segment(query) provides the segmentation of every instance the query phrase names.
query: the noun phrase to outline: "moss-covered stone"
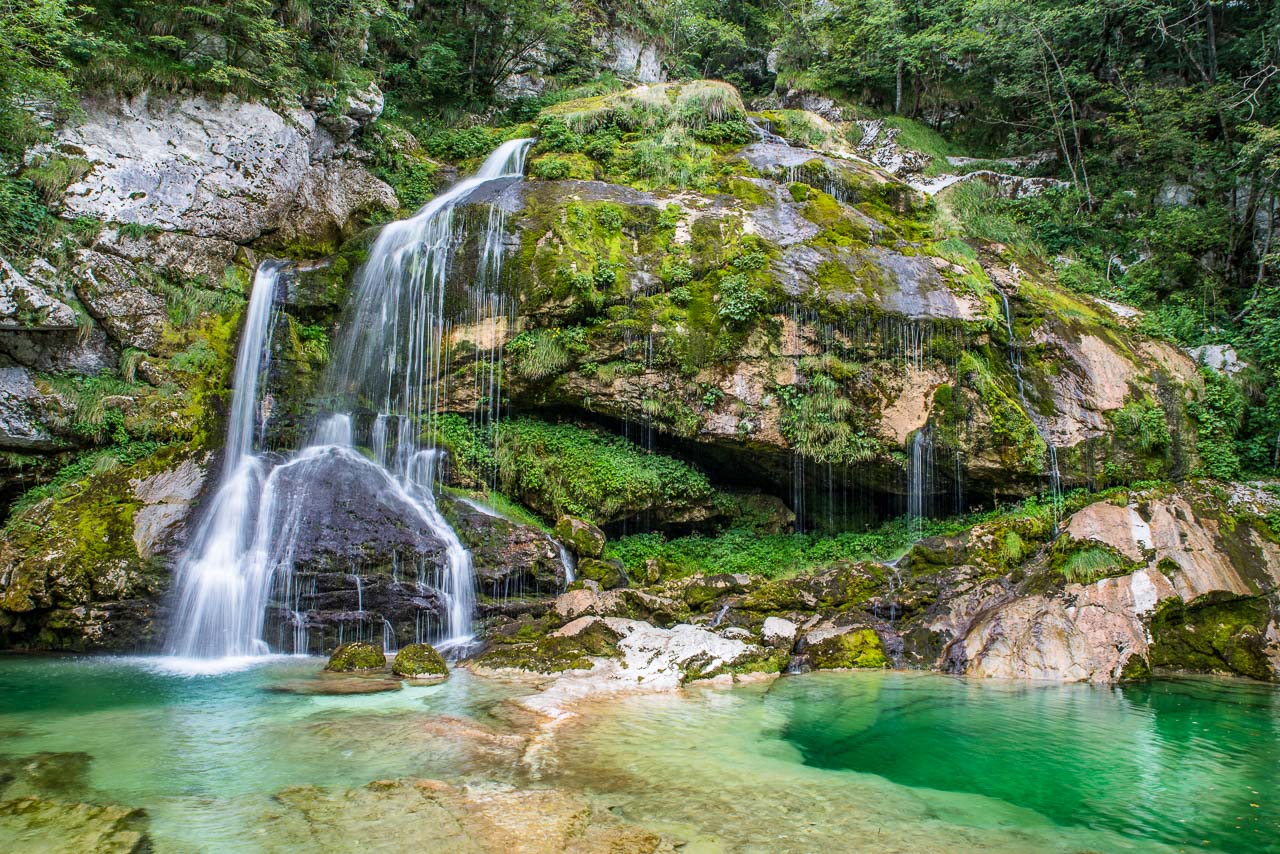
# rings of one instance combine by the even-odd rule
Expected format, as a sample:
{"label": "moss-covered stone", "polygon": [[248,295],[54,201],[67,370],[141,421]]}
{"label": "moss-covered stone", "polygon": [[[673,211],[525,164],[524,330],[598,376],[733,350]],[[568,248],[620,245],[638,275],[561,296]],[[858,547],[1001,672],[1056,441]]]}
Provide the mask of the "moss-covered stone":
{"label": "moss-covered stone", "polygon": [[605,534],[596,526],[586,521],[563,515],[557,522],[554,530],[555,536],[580,558],[599,558],[603,553],[606,541]]}
{"label": "moss-covered stone", "polygon": [[1150,620],[1151,636],[1150,661],[1151,667],[1203,672],[1231,673],[1267,681],[1276,681],[1278,677],[1268,654],[1267,626],[1271,619],[1270,607],[1265,597],[1242,597],[1223,592],[1209,593],[1187,604],[1175,596],[1161,602]]}
{"label": "moss-covered stone", "polygon": [[382,669],[386,666],[386,658],[382,648],[366,642],[352,642],[338,647],[331,656],[325,670],[331,672],[347,672]]}
{"label": "moss-covered stone", "polygon": [[577,570],[578,578],[597,582],[605,589],[619,588],[627,586],[627,579],[618,561],[609,561],[593,558],[584,558],[579,560]]}
{"label": "moss-covered stone", "polygon": [[875,630],[870,628],[856,628],[808,643],[805,652],[811,665],[817,669],[881,668],[889,666],[883,646]]}
{"label": "moss-covered stone", "polygon": [[434,647],[425,643],[407,645],[398,651],[392,665],[392,673],[397,676],[416,679],[435,679],[442,680],[448,677],[448,668],[444,659]]}
{"label": "moss-covered stone", "polygon": [[568,670],[584,670],[593,667],[592,658],[613,658],[618,656],[617,636],[603,621],[592,620],[576,633],[565,636],[553,634],[528,642],[495,644],[476,659],[476,664],[482,667],[497,669],[515,669],[541,673],[556,673]]}

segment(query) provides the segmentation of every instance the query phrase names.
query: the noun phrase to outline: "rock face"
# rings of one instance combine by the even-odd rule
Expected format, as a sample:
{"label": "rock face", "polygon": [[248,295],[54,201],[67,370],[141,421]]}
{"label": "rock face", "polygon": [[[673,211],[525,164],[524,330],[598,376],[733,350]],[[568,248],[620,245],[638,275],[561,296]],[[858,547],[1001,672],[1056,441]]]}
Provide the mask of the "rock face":
{"label": "rock face", "polygon": [[[472,200],[506,208],[515,258],[506,275],[521,295],[520,316],[514,324],[458,323],[449,408],[465,412],[473,407],[475,352],[503,354],[505,389],[517,409],[551,408],[634,424],[683,444],[724,473],[754,483],[779,483],[801,462],[835,481],[855,482],[875,492],[876,502],[899,507],[904,484],[901,455],[915,432],[926,428],[937,453],[936,502],[954,502],[958,487],[971,499],[1042,491],[1056,456],[1059,478],[1068,485],[1093,485],[1105,463],[1119,480],[1184,476],[1194,459],[1184,402],[1198,393],[1200,378],[1186,354],[1118,327],[1109,308],[1056,288],[1046,276],[1021,269],[998,247],[962,254],[933,239],[932,201],[884,172],[844,154],[766,139],[729,156],[724,179],[712,190],[648,190],[597,180],[532,180],[487,189]],[[755,288],[760,302],[742,323],[724,313],[726,281]],[[1163,413],[1168,437],[1153,443],[1126,425],[1151,406]],[[464,305],[476,247],[469,243],[460,252],[452,298]],[[523,354],[552,353],[546,369]],[[816,509],[826,499],[817,489],[805,502]]]}
{"label": "rock face", "polygon": [[1107,682],[1160,667],[1198,671],[1232,672],[1263,679],[1280,679],[1280,633],[1276,629],[1277,592],[1280,588],[1280,548],[1254,514],[1271,503],[1264,495],[1244,488],[1226,505],[1195,489],[1140,497],[1127,507],[1101,502],[1087,506],[1067,520],[1064,538],[1055,546],[1065,567],[1081,553],[1103,561],[1112,553],[1111,576],[1093,582],[1068,584],[1058,593],[1012,597],[974,613],[948,653],[950,665],[978,675]]}
{"label": "rock face", "polygon": [[350,207],[385,206],[391,191],[363,174],[351,172],[335,152],[335,140],[317,126],[314,115],[301,109],[280,113],[261,103],[241,101],[233,96],[216,99],[201,96],[167,97],[143,94],[132,99],[86,102],[83,119],[60,131],[53,149],[72,153],[90,163],[86,175],[68,188],[62,207],[68,217],[86,216],[112,223],[131,224],[208,239],[244,244],[276,229],[309,200],[298,193],[307,181],[324,183],[312,168],[333,169],[334,186],[354,178],[363,191],[347,186],[343,191],[361,199]]}
{"label": "rock face", "polygon": [[305,629],[309,650],[323,653],[349,638],[381,638],[387,625],[397,642],[413,642],[441,618],[443,603],[435,579],[444,560],[444,544],[432,534],[420,510],[386,472],[350,448],[328,448],[304,454],[274,470],[269,486],[281,500],[274,506],[287,509],[267,523],[274,526],[273,542],[291,542],[292,586],[277,588],[278,598],[268,606],[266,638],[288,649],[298,630]]}
{"label": "rock face", "polygon": [[53,331],[65,331],[77,328],[78,319],[73,309],[45,288],[30,281],[15,269],[4,259],[0,257],[0,330]]}

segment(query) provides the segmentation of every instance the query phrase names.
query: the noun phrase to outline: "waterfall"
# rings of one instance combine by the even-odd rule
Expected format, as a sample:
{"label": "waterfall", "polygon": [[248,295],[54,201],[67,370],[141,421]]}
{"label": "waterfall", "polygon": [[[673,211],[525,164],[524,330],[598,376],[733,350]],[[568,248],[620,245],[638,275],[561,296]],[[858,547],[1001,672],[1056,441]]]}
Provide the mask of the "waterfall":
{"label": "waterfall", "polygon": [[923,538],[923,521],[929,514],[929,503],[934,491],[934,447],[931,433],[927,424],[913,434],[908,469],[908,522],[910,536],[913,542]]}
{"label": "waterfall", "polygon": [[[267,474],[261,460],[252,454],[258,380],[265,368],[270,326],[271,296],[280,265],[267,263],[259,270],[238,358],[226,465],[218,496],[179,572],[180,600],[167,651],[189,658],[228,658],[267,653],[263,632],[266,608],[274,589],[289,611],[296,652],[307,652],[305,623],[293,574],[294,556],[303,536],[314,491],[324,486],[336,462],[359,472],[359,482],[407,513],[443,545],[444,567],[432,578],[446,605],[442,633],[432,639],[441,649],[464,648],[471,642],[476,589],[471,557],[437,507],[433,489],[439,456],[435,446],[435,414],[446,393],[444,371],[446,335],[445,288],[458,235],[454,226],[454,209],[486,181],[520,177],[530,139],[505,142],[488,157],[478,172],[435,198],[409,219],[390,224],[380,232],[356,278],[353,297],[340,331],[324,389],[335,404],[318,424],[306,446]],[[356,449],[358,414],[375,412],[368,434],[372,459]],[[436,628],[430,615],[418,614],[414,633],[419,641]],[[419,566],[419,588],[426,586],[425,568]]]}
{"label": "waterfall", "polygon": [[557,541],[556,544],[564,572],[566,585],[573,583],[576,579],[576,562],[573,555],[565,545]]}
{"label": "waterfall", "polygon": [[254,509],[263,485],[264,466],[253,451],[258,450],[259,424],[258,388],[268,370],[275,294],[282,264],[269,261],[260,265],[256,273],[237,355],[222,474],[210,514],[204,519],[177,569],[178,602],[174,626],[166,648],[170,654],[197,658],[238,657],[266,652],[256,627],[264,604],[251,580],[241,571],[243,558],[252,545]]}

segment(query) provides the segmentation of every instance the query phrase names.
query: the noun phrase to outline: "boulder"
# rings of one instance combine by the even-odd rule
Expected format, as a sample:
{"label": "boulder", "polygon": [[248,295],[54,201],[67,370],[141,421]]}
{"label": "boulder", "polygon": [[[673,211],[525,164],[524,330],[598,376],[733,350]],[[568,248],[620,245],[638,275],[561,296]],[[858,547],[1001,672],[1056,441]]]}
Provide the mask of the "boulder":
{"label": "boulder", "polygon": [[380,647],[364,642],[353,642],[338,647],[332,654],[325,668],[326,671],[340,673],[364,670],[377,670],[386,667],[386,656]]}
{"label": "boulder", "polygon": [[792,621],[772,616],[765,619],[762,628],[762,637],[766,645],[773,647],[785,647],[790,649],[798,632],[798,626]]}
{"label": "boulder", "polygon": [[808,631],[804,636],[804,654],[808,663],[816,669],[884,668],[889,665],[882,642],[874,629],[867,626],[857,625],[836,626],[828,624]]}
{"label": "boulder", "polygon": [[397,676],[419,680],[443,681],[448,675],[448,668],[444,659],[431,645],[424,643],[407,645],[398,651],[392,665],[392,673]]}
{"label": "boulder", "polygon": [[165,299],[139,284],[140,274],[133,264],[118,257],[87,249],[77,253],[74,273],[76,294],[92,316],[103,326],[111,337],[124,346],[146,351],[154,350],[159,343],[168,314]]}
{"label": "boulder", "polygon": [[603,553],[606,540],[604,533],[598,527],[586,521],[563,515],[557,522],[554,530],[555,536],[576,554],[580,558],[600,558]]}

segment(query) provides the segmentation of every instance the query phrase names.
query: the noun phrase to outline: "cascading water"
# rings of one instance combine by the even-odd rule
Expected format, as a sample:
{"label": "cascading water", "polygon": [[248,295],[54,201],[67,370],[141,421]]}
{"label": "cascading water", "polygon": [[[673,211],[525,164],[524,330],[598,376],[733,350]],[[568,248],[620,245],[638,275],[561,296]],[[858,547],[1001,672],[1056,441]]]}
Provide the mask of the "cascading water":
{"label": "cascading water", "polygon": [[257,391],[268,369],[275,295],[282,265],[271,261],[261,264],[256,273],[237,356],[227,438],[220,483],[210,514],[205,518],[178,569],[178,602],[175,623],[166,649],[173,655],[196,658],[238,657],[266,652],[258,631],[263,605],[258,584],[243,572],[243,558],[254,540],[254,512],[263,484],[264,467],[255,453],[261,433]]}
{"label": "cascading water", "polygon": [[[532,139],[506,141],[488,157],[478,172],[430,202],[411,218],[388,225],[378,236],[357,278],[348,336],[333,365],[331,388],[357,405],[375,410],[374,446],[376,463],[391,473],[421,512],[430,531],[445,544],[446,567],[443,588],[447,610],[442,648],[463,646],[471,640],[471,621],[475,603],[474,574],[469,554],[437,508],[432,489],[438,455],[434,446],[436,410],[447,393],[443,368],[446,330],[445,292],[455,244],[454,213],[458,205],[485,182],[522,176],[525,156]],[[479,272],[484,279],[495,279],[501,223],[491,215]],[[481,298],[476,305],[477,313],[498,308],[491,300]],[[485,396],[496,401],[496,390]]]}
{"label": "cascading water", "polygon": [[[293,569],[296,550],[303,546],[314,496],[325,488],[337,462],[355,475],[383,505],[391,506],[440,543],[444,565],[432,581],[445,599],[443,636],[431,638],[442,649],[465,647],[470,641],[476,587],[470,556],[437,507],[433,491],[438,457],[434,444],[436,409],[446,393],[443,371],[446,338],[445,291],[456,241],[455,208],[485,182],[521,176],[530,139],[505,142],[488,157],[478,172],[428,203],[414,217],[388,225],[379,235],[357,277],[354,294],[327,379],[333,405],[304,448],[265,477],[262,462],[252,454],[258,380],[263,372],[269,343],[271,300],[280,265],[264,265],[259,271],[238,359],[227,459],[218,498],[180,571],[180,601],[168,652],[182,657],[219,658],[267,653],[263,633],[265,610],[273,592],[293,616],[294,652],[308,652],[308,638]],[[375,413],[366,431],[373,459],[355,449],[359,413]],[[384,645],[395,645],[394,629],[384,622]],[[425,628],[419,612],[414,640],[424,640]],[[420,566],[418,585],[423,590],[427,581]]]}
{"label": "cascading water", "polygon": [[911,454],[908,467],[908,521],[910,536],[913,542],[922,538],[924,519],[931,515],[929,505],[935,489],[935,467],[933,438],[929,428],[926,424],[913,434],[911,448]]}

